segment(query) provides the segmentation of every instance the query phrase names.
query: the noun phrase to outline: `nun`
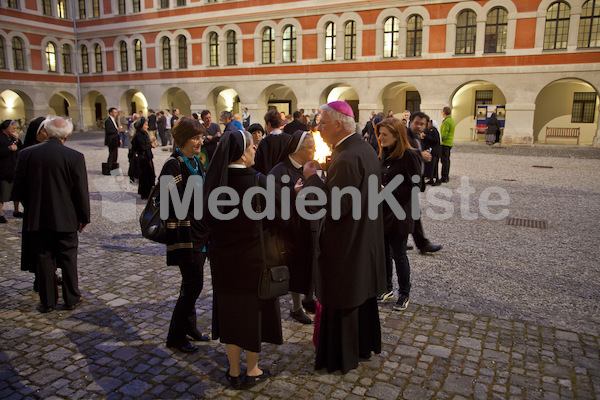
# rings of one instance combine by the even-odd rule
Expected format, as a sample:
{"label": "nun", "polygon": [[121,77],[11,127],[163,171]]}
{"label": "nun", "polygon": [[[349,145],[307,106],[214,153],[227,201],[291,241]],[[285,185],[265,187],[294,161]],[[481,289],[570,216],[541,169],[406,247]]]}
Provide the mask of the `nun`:
{"label": "nun", "polygon": [[[283,344],[279,304],[278,299],[262,300],[258,298],[258,288],[263,262],[260,245],[259,222],[248,217],[241,204],[245,191],[255,186],[266,187],[266,177],[253,169],[255,152],[251,134],[245,131],[228,131],[222,135],[206,176],[205,195],[205,216],[209,230],[208,255],[211,261],[213,292],[212,338],[225,343],[229,366],[225,376],[234,389],[247,389],[267,380],[272,375],[268,369],[259,367],[259,356],[262,342]],[[239,197],[237,204],[216,207],[208,205],[213,191],[218,188],[233,189]],[[246,372],[241,371],[240,360],[243,350],[246,355]],[[253,196],[251,209],[256,210],[257,201],[264,203],[262,196]],[[262,223],[266,236],[272,222],[264,219]],[[218,200],[229,198],[225,193],[220,193]],[[228,214],[234,218],[223,218]],[[275,250],[275,257],[281,252]],[[269,253],[270,246],[266,246]]]}
{"label": "nun", "polygon": [[[314,159],[316,149],[313,134],[299,130],[294,133],[281,154],[279,162],[268,174],[275,176],[277,182],[283,182],[282,177],[287,176],[285,185],[291,189],[292,196],[291,203],[291,226],[278,230],[278,235],[284,246],[287,259],[287,265],[290,271],[290,290],[293,303],[290,313],[290,317],[303,324],[312,324],[312,319],[306,314],[302,303],[310,303],[313,299],[313,254],[316,244],[316,236],[318,229],[319,221],[310,221],[300,217],[296,211],[294,186],[303,181],[303,165]],[[301,303],[300,294],[305,294],[305,301]]]}

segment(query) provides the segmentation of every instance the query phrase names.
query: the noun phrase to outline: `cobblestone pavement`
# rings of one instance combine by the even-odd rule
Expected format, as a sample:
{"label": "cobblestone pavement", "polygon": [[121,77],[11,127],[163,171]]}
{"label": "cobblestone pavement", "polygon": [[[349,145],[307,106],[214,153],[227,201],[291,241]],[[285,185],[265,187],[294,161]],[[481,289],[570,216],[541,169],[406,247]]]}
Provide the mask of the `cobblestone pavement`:
{"label": "cobblestone pavement", "polygon": [[[251,398],[416,399],[510,398],[519,399],[600,399],[600,260],[599,232],[600,199],[598,150],[588,148],[583,158],[581,148],[560,147],[553,153],[506,154],[482,146],[458,144],[453,151],[450,183],[440,188],[429,188],[422,199],[423,223],[430,240],[445,245],[440,252],[425,257],[409,251],[412,274],[411,304],[405,312],[392,311],[393,301],[379,304],[384,350],[345,375],[314,371],[313,326],[296,324],[289,316],[290,297],[281,298],[284,345],[264,345],[260,362],[277,376],[248,391],[231,391],[224,377],[227,364],[224,345],[216,341],[201,344],[197,354],[183,354],[166,349],[165,338],[180,282],[179,270],[165,265],[164,248],[144,240],[139,233],[136,218],[144,204],[125,178],[100,176],[99,167],[107,152],[100,139],[89,135],[66,143],[85,153],[89,172],[93,215],[91,224],[80,237],[79,276],[85,300],[80,308],[68,312],[60,306],[53,313],[41,314],[34,309],[40,300],[32,289],[32,275],[19,270],[21,220],[12,218],[12,205],[4,205],[8,221],[0,230],[0,399],[44,398],[89,399]],[[502,217],[495,220],[481,217],[486,206],[498,214],[502,207],[484,201],[483,191],[494,186],[510,195],[509,216],[547,220],[548,230],[509,226]],[[210,332],[212,291],[209,270],[205,265],[205,285],[197,304],[199,329]],[[445,198],[455,211],[446,219],[437,218],[441,207],[434,197]],[[156,148],[155,163],[158,171],[169,153]],[[465,178],[474,190],[465,206]],[[123,167],[126,162],[126,149],[119,150]]]}

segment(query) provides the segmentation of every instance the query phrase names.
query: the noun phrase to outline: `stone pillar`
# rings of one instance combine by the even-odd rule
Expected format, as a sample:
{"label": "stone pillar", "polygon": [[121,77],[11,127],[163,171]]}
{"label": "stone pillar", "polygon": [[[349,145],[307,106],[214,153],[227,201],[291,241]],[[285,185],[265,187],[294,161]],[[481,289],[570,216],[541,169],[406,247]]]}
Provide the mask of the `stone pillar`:
{"label": "stone pillar", "polygon": [[[594,138],[593,145],[593,147],[598,148],[600,148],[600,121],[597,126],[597,129],[596,134]],[[600,106],[598,110],[600,114]]]}
{"label": "stone pillar", "polygon": [[506,103],[506,119],[504,131],[502,138],[502,145],[533,145],[534,141],[534,135],[533,128],[535,112],[536,107],[535,103]]}

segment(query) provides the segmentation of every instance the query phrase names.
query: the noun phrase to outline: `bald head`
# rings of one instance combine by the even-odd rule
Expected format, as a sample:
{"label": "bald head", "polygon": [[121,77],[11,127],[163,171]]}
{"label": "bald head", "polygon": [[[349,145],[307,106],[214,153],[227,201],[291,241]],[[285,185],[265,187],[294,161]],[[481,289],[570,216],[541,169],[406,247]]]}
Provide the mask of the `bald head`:
{"label": "bald head", "polygon": [[44,126],[47,132],[49,137],[55,137],[61,139],[65,139],[71,134],[73,129],[73,125],[71,121],[64,119],[60,117],[55,117],[48,120],[47,121]]}

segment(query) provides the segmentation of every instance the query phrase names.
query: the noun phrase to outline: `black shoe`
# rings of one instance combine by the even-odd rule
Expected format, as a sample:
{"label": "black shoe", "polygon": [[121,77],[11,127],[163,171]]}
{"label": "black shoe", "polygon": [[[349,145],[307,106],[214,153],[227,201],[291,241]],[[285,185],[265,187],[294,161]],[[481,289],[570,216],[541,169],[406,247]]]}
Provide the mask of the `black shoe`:
{"label": "black shoe", "polygon": [[441,179],[440,182],[443,183],[448,183],[449,181],[449,179]]}
{"label": "black shoe", "polygon": [[38,304],[37,310],[41,313],[48,313],[54,310],[55,308],[55,306],[50,306],[46,307],[41,304],[39,306]]}
{"label": "black shoe", "polygon": [[77,303],[73,305],[69,305],[65,304],[64,309],[67,310],[73,310],[79,306],[80,306],[84,299],[83,297],[80,297]]}
{"label": "black shoe", "polygon": [[227,369],[225,376],[226,378],[230,383],[235,390],[240,390],[242,389],[243,381],[243,373],[238,376],[234,377],[230,375],[230,369]]}
{"label": "black shoe", "polygon": [[393,289],[390,289],[385,292],[377,297],[377,300],[380,301],[385,301],[389,298],[393,296],[394,292],[393,293]]}
{"label": "black shoe", "polygon": [[199,347],[192,345],[192,344],[188,342],[187,344],[179,345],[173,345],[167,344],[168,349],[169,348],[174,348],[182,352],[189,353],[193,353],[197,351]]}
{"label": "black shoe", "polygon": [[316,311],[316,301],[313,299],[309,301],[302,300],[302,305],[305,310],[306,311],[314,314]]}
{"label": "black shoe", "polygon": [[207,335],[202,334],[200,331],[195,331],[197,332],[188,333],[187,335],[193,339],[195,341],[199,341],[206,342],[210,341],[210,337]]}
{"label": "black shoe", "polygon": [[439,179],[432,184],[434,186],[439,186],[441,185],[441,181]]}
{"label": "black shoe", "polygon": [[428,244],[419,250],[421,254],[432,253],[436,252],[442,249],[442,245],[433,245],[429,243],[430,244]]}
{"label": "black shoe", "polygon": [[290,311],[290,316],[299,322],[303,324],[312,324],[313,322],[311,318],[307,315],[302,307],[295,311]]}
{"label": "black shoe", "polygon": [[393,308],[394,310],[401,311],[406,309],[409,303],[409,297],[405,295],[400,295],[400,296]]}
{"label": "black shoe", "polygon": [[265,381],[270,377],[272,376],[269,370],[265,368],[261,370],[264,372],[260,375],[256,376],[247,376],[245,377],[243,387],[247,389],[247,388],[251,388]]}
{"label": "black shoe", "polygon": [[24,214],[22,212],[16,211],[14,212],[13,213],[13,217],[18,218],[23,218]]}
{"label": "black shoe", "polygon": [[7,223],[7,219],[3,216],[0,216],[0,223]]}
{"label": "black shoe", "polygon": [[414,246],[412,245],[407,245],[407,250],[414,250]]}
{"label": "black shoe", "polygon": [[366,361],[370,360],[371,356],[371,352],[367,353],[359,353],[359,361]]}

